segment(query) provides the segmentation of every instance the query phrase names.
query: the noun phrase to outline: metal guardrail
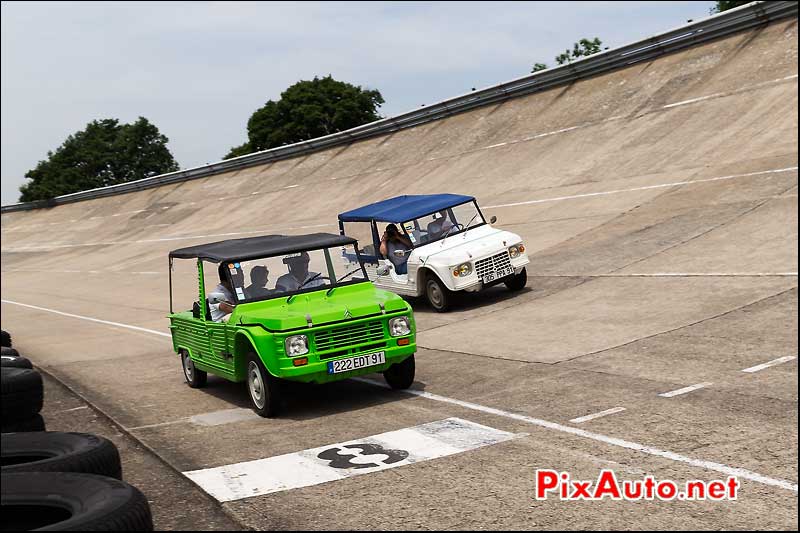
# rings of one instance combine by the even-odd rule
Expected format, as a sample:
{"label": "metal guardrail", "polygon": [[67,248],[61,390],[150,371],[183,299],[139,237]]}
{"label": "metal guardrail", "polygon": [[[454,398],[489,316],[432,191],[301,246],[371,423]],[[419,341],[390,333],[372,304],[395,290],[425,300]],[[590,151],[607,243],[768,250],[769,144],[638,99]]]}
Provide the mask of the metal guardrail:
{"label": "metal guardrail", "polygon": [[685,25],[655,36],[578,60],[568,64],[538,72],[500,84],[449,99],[415,110],[326,136],[189,169],[183,170],[126,183],[64,195],[47,201],[12,204],[0,207],[2,213],[34,209],[121,194],[204,177],[285,159],[405,129],[493,103],[555,87],[655,58],[773,21],[798,15],[798,3],[793,1],[764,1],[752,3]]}

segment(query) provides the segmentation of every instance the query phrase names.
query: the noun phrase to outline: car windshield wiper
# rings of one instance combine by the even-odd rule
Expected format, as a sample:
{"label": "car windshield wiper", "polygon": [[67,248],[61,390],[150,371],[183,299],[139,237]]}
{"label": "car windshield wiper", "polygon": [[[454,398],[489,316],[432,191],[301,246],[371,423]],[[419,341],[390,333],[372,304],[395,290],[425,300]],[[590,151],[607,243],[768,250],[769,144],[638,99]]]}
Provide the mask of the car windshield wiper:
{"label": "car windshield wiper", "polygon": [[[321,273],[318,273],[312,277],[301,284],[296,290],[299,291],[309,283],[321,276]],[[298,294],[296,293],[289,296],[288,296],[286,301],[287,303],[291,303],[292,299]]]}
{"label": "car windshield wiper", "polygon": [[457,225],[451,225],[451,226],[447,231],[442,239],[442,247],[446,239]]}
{"label": "car windshield wiper", "polygon": [[476,213],[468,223],[464,229],[464,240],[466,237],[466,233],[468,230],[473,221],[475,220],[478,215],[478,213]]}
{"label": "car windshield wiper", "polygon": [[[361,266],[358,268],[353,270],[347,273],[340,278],[336,280],[337,284],[352,275],[362,270]],[[326,291],[326,295],[329,296],[333,291],[336,287],[336,285],[335,285]]]}

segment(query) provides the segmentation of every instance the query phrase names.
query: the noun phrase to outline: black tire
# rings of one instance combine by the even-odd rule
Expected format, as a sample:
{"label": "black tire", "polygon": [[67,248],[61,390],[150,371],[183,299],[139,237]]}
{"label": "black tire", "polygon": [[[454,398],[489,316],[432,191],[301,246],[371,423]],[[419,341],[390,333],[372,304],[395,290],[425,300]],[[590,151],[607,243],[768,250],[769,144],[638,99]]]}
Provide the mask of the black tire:
{"label": "black tire", "polygon": [[455,298],[455,294],[446,287],[438,278],[435,274],[428,274],[425,278],[425,295],[427,300],[433,309],[438,312],[445,312],[450,308]]}
{"label": "black tire", "polygon": [[8,433],[1,436],[2,448],[0,455],[2,459],[2,473],[33,472],[71,472],[101,475],[122,480],[122,470],[120,457],[116,446],[105,438],[90,434],[80,433],[45,432],[31,432],[27,433]]}
{"label": "black tire", "polygon": [[0,347],[11,347],[12,345],[11,338],[10,334],[6,331],[4,330],[0,330]]}
{"label": "black tire", "polygon": [[111,478],[89,474],[69,473],[36,472],[26,473],[2,474],[1,493],[4,530],[29,531],[33,530],[52,531],[153,531],[152,514],[147,500],[139,490],[129,484]]}
{"label": "black tire", "polygon": [[200,370],[196,368],[187,351],[180,351],[184,377],[188,385],[192,388],[203,388],[207,383],[207,372]]}
{"label": "black tire", "polygon": [[46,431],[45,421],[39,413],[38,414],[33,417],[19,421],[3,423],[0,427],[0,433],[35,432]]}
{"label": "black tire", "polygon": [[527,280],[527,275],[526,268],[523,268],[521,272],[512,276],[508,280],[504,282],[507,287],[510,291],[515,292],[521,290],[526,286]]}
{"label": "black tire", "polygon": [[266,370],[259,356],[251,352],[248,356],[248,361],[246,385],[252,408],[254,412],[263,417],[270,418],[276,417],[279,413],[281,397],[280,390],[280,382]]}
{"label": "black tire", "polygon": [[17,368],[32,369],[32,363],[27,358],[19,356],[1,355],[0,358],[0,363],[3,368]]}
{"label": "black tire", "polygon": [[0,371],[0,385],[1,393],[0,410],[2,423],[24,420],[32,417],[40,412],[43,402],[43,387],[41,375],[37,371],[29,369],[2,367]]}
{"label": "black tire", "polygon": [[0,348],[0,355],[5,356],[19,357],[20,356],[17,350],[13,348],[4,346]]}
{"label": "black tire", "polygon": [[408,389],[413,384],[415,375],[415,357],[413,354],[401,362],[391,365],[383,374],[386,381],[392,389],[398,390],[403,389]]}

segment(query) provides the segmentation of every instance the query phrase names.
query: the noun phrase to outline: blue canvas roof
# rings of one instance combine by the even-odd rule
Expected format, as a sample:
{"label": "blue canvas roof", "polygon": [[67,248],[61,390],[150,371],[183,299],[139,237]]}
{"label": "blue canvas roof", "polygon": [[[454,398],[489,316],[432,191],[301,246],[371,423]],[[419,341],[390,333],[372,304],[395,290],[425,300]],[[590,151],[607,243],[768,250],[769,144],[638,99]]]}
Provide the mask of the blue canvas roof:
{"label": "blue canvas roof", "polygon": [[392,198],[371,204],[340,214],[339,220],[347,222],[369,221],[374,220],[386,222],[400,223],[433,213],[437,211],[467,202],[473,201],[475,197],[453,194],[432,194],[430,195],[405,195]]}

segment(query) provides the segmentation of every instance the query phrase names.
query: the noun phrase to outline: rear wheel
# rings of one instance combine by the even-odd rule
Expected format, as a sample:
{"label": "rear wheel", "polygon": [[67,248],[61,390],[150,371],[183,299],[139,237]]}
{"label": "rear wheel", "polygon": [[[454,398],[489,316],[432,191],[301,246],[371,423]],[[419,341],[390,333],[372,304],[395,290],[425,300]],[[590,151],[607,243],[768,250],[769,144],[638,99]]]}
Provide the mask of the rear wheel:
{"label": "rear wheel", "polygon": [[434,275],[432,274],[427,276],[425,283],[426,296],[428,301],[433,309],[438,312],[444,312],[448,310],[452,304],[455,294],[451,291]]}
{"label": "rear wheel", "polygon": [[413,354],[401,362],[393,365],[383,373],[384,377],[386,381],[392,389],[408,389],[413,383],[415,375],[415,357]]}
{"label": "rear wheel", "polygon": [[207,373],[196,368],[188,352],[182,349],[180,353],[181,354],[183,371],[186,382],[192,388],[201,388],[205,386],[207,382]]}
{"label": "rear wheel", "polygon": [[518,291],[522,289],[526,286],[527,280],[527,275],[526,270],[524,267],[521,272],[510,277],[505,283],[507,287],[510,291]]}
{"label": "rear wheel", "polygon": [[279,382],[265,368],[259,356],[254,353],[248,354],[247,379],[247,385],[253,411],[260,416],[270,418],[277,416],[279,409],[280,396],[279,391]]}

